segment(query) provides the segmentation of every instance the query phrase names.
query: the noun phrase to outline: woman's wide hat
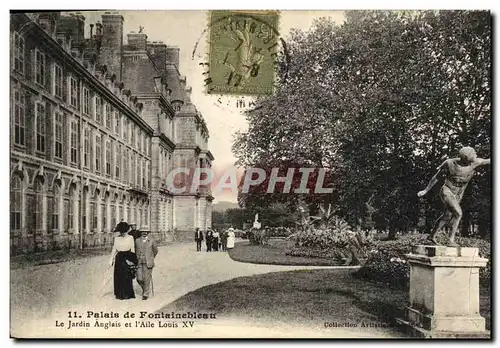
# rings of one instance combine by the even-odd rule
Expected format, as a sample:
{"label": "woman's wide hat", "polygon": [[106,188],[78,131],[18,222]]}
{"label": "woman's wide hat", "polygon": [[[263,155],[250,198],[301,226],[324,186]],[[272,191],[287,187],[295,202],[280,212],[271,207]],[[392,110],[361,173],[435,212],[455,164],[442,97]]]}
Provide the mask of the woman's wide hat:
{"label": "woman's wide hat", "polygon": [[129,226],[127,222],[123,221],[119,222],[121,223],[118,223],[114,231],[115,232],[125,233],[129,230]]}

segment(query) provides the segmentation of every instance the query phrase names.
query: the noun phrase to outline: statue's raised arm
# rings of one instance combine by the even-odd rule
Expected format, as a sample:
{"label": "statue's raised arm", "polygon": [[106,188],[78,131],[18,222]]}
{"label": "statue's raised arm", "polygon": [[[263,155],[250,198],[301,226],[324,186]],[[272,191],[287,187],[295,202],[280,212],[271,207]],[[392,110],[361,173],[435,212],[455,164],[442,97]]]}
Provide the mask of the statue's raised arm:
{"label": "statue's raised arm", "polygon": [[486,159],[480,158],[476,158],[475,163],[474,161],[475,167],[477,167],[485,165],[489,165],[491,161],[490,158]]}

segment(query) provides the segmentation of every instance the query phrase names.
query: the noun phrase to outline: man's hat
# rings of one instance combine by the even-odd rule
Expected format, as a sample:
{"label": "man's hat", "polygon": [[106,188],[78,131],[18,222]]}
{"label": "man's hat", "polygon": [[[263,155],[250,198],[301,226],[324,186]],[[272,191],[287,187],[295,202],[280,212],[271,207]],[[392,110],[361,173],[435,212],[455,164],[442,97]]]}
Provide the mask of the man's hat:
{"label": "man's hat", "polygon": [[129,224],[127,222],[123,221],[120,221],[115,228],[114,232],[126,233],[127,232],[129,228]]}
{"label": "man's hat", "polygon": [[145,225],[144,225],[140,227],[139,231],[142,232],[148,232],[149,234],[150,230],[149,226]]}

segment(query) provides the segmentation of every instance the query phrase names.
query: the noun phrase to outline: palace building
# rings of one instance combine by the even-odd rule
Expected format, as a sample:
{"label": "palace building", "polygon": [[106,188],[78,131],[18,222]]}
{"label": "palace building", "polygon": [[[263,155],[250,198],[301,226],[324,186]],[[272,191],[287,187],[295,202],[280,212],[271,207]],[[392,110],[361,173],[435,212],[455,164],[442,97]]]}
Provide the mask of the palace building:
{"label": "palace building", "polygon": [[179,49],[160,42],[149,42],[145,33],[129,33],[124,44],[123,18],[120,14],[105,12],[101,22],[90,24],[90,31],[85,34],[85,17],[80,13],[11,13],[10,128],[10,226],[11,255],[69,248],[101,248],[112,244],[114,227],[121,220],[149,226],[158,242],[190,239],[196,227],[203,229],[211,226],[211,192],[209,186],[202,186],[194,193],[173,194],[166,186],[167,175],[174,167],[209,167],[214,159],[207,147],[209,133],[203,117],[190,100],[191,89],[179,69]]}

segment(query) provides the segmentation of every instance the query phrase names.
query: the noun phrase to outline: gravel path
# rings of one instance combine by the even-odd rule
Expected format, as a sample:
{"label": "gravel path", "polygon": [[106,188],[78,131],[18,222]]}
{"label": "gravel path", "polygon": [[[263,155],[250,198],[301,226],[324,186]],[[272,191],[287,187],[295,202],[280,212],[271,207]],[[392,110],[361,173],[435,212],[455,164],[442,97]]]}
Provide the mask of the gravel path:
{"label": "gravel path", "polygon": [[[199,337],[391,337],[391,332],[381,328],[376,330],[336,329],[312,330],[300,329],[259,327],[245,322],[226,321],[222,318],[214,320],[196,321],[194,327],[181,327],[185,319],[176,321],[177,328],[158,328],[158,319],[150,319],[155,328],[125,328],[126,321],[135,326],[135,319],[122,318],[127,311],[138,315],[142,311],[152,313],[187,293],[204,286],[239,277],[272,272],[302,269],[315,269],[324,267],[262,265],[242,263],[231,260],[227,254],[222,252],[196,252],[194,243],[188,244],[176,244],[160,247],[153,274],[155,296],[146,301],[142,301],[140,288],[134,280],[137,299],[122,301],[114,299],[111,280],[107,282],[109,256],[100,256],[47,265],[11,270],[11,336],[18,337]],[[88,311],[106,314],[117,313],[121,318],[87,318]],[[73,327],[68,329],[69,320],[87,323],[92,327]],[[120,323],[120,327],[95,328],[96,321],[102,324]],[[78,313],[83,318],[69,319],[69,311]],[[173,325],[174,320],[164,320],[164,325],[169,322]],[[64,327],[56,326],[56,320],[59,325],[63,323]]]}

